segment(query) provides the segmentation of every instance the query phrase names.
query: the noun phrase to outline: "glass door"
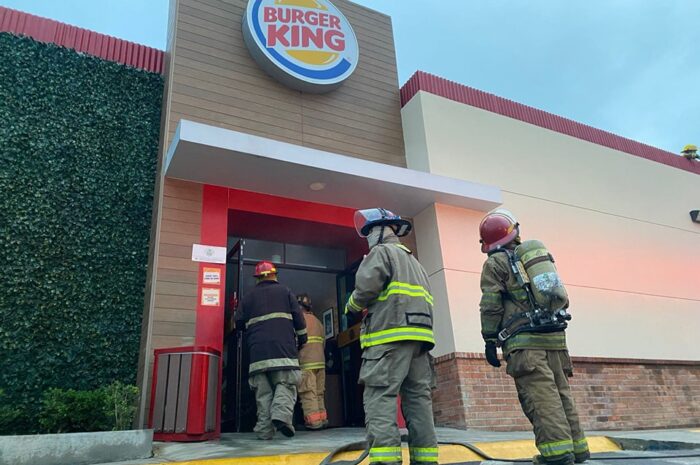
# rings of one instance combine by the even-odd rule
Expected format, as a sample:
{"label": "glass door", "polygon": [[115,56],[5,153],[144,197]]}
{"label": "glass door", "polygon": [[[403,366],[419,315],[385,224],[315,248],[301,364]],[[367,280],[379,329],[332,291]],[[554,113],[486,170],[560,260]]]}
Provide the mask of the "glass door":
{"label": "glass door", "polygon": [[245,375],[247,371],[244,362],[244,346],[243,333],[240,329],[235,327],[235,313],[242,296],[242,282],[244,261],[243,257],[245,246],[245,239],[240,239],[233,247],[227,256],[227,297],[225,311],[226,321],[224,347],[223,390],[222,413],[222,432],[240,432],[242,424],[242,400],[244,388],[243,384]]}
{"label": "glass door", "polygon": [[362,360],[359,339],[361,316],[352,314],[344,314],[345,305],[354,289],[355,283],[355,274],[360,264],[359,260],[343,272],[337,275],[338,313],[339,328],[340,332],[337,338],[337,342],[341,367],[341,378],[343,397],[343,410],[345,421],[345,426],[364,426],[364,413],[362,396],[363,392],[362,386],[358,385],[359,373]]}

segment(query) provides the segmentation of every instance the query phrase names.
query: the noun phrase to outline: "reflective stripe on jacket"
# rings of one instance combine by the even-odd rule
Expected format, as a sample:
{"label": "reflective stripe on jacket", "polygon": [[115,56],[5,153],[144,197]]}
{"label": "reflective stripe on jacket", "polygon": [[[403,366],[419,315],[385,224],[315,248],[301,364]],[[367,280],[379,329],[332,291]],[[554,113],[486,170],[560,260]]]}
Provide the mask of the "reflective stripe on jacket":
{"label": "reflective stripe on jacket", "polygon": [[433,332],[433,299],[427,273],[410,251],[394,237],[388,237],[385,243],[374,246],[363,260],[357,271],[355,288],[345,307],[345,312],[359,312],[367,308],[368,314],[363,321],[360,339],[362,348],[404,340],[423,341],[429,351],[435,344]]}
{"label": "reflective stripe on jacket", "polygon": [[[511,268],[507,254],[503,252],[496,252],[490,254],[483,266],[481,277],[481,287],[482,295],[480,303],[481,323],[481,331],[485,340],[496,340],[498,332],[503,328],[503,324],[509,321],[513,315],[530,310],[527,294],[525,290],[519,286],[517,278]],[[509,338],[503,346],[503,352],[506,357],[512,350],[529,349],[560,350],[567,350],[565,334],[563,331],[542,334],[523,332]]]}
{"label": "reflective stripe on jacket", "polygon": [[305,319],[308,338],[307,343],[299,350],[299,362],[302,370],[307,369],[316,369],[325,368],[324,339],[324,332],[322,324],[314,314],[304,310],[303,315]]}
{"label": "reflective stripe on jacket", "polygon": [[297,303],[296,298],[288,288],[275,281],[262,281],[242,298],[240,306],[236,313],[237,327],[241,329],[245,328],[245,340],[250,352],[250,360],[249,373],[253,374],[258,372],[291,369],[299,369],[297,345],[297,339],[304,342],[307,333],[305,320]]}

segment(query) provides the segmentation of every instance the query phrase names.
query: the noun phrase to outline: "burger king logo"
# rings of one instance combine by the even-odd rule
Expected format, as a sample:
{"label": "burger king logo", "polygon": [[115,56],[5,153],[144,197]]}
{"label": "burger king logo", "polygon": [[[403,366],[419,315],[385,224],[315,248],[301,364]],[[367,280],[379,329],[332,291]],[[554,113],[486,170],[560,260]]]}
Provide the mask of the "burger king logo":
{"label": "burger king logo", "polygon": [[244,39],[253,58],[267,73],[287,86],[300,91],[318,93],[327,92],[336,88],[352,74],[357,65],[359,57],[359,48],[355,34],[349,22],[340,11],[328,0],[249,0],[243,24]]}

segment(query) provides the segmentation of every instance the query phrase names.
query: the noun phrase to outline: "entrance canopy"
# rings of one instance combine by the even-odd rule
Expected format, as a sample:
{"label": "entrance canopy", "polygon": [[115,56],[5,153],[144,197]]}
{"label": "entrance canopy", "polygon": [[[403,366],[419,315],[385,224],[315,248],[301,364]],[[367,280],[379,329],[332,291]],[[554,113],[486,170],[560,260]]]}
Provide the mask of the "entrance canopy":
{"label": "entrance canopy", "polygon": [[307,201],[353,208],[384,207],[404,216],[414,216],[434,203],[444,204],[481,211],[491,210],[502,203],[500,190],[495,187],[355,158],[189,121],[181,119],[166,156],[165,176],[200,183],[234,188]]}

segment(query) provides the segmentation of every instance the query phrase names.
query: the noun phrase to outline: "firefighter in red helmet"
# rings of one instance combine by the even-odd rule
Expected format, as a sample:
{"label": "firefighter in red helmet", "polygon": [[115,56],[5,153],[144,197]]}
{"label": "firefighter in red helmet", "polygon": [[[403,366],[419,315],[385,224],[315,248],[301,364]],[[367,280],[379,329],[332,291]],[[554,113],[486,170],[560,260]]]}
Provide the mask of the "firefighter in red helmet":
{"label": "firefighter in red helmet", "polygon": [[276,429],[288,437],[294,436],[293,417],[301,375],[297,350],[307,342],[307,333],[305,319],[292,292],[277,281],[277,270],[272,262],[262,261],[256,265],[254,275],[258,281],[254,289],[244,296],[236,316],[237,327],[244,329],[250,355],[249,376],[249,384],[255,394],[257,409],[257,423],[254,429],[259,439],[272,439]]}
{"label": "firefighter in red helmet", "polygon": [[[480,305],[482,335],[485,341],[485,356],[491,366],[500,367],[501,363],[497,356],[497,346],[501,347],[507,363],[507,372],[514,380],[523,411],[533,425],[539,455],[532,459],[535,464],[567,465],[585,462],[590,456],[586,437],[580,425],[577,411],[567,378],[572,376],[572,365],[567,348],[565,334],[566,322],[542,317],[551,313],[535,297],[538,278],[545,278],[553,295],[556,286],[563,288],[556,273],[551,256],[539,241],[521,241],[519,225],[514,215],[506,209],[496,209],[485,216],[479,225],[481,251],[488,254],[481,275],[482,295]],[[528,273],[532,264],[540,265],[550,260],[551,272],[545,276]],[[530,243],[540,248],[526,254]],[[563,308],[568,307],[568,297],[564,297]]]}

